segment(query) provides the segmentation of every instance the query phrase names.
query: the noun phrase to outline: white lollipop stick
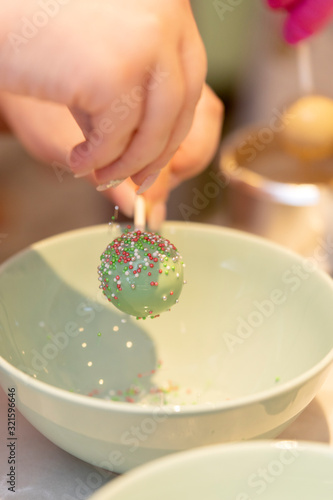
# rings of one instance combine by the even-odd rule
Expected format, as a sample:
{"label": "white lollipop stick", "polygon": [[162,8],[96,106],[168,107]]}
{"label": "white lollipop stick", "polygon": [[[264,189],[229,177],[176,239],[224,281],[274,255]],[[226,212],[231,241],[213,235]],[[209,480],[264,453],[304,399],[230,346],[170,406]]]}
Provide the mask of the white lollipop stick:
{"label": "white lollipop stick", "polygon": [[146,226],[146,205],[144,197],[141,195],[137,195],[135,200],[134,215],[134,229],[144,231]]}
{"label": "white lollipop stick", "polygon": [[297,45],[297,51],[298,73],[300,89],[303,94],[312,94],[314,90],[314,86],[312,66],[311,61],[310,46],[308,42],[302,42]]}

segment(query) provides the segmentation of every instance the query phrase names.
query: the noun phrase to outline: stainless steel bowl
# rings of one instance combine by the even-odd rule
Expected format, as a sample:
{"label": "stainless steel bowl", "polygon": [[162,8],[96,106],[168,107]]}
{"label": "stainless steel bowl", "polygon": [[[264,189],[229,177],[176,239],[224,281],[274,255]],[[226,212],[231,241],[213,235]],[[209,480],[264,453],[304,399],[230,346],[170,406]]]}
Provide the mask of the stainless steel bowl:
{"label": "stainless steel bowl", "polygon": [[239,130],[228,136],[222,143],[219,166],[225,178],[228,225],[263,236],[281,244],[307,257],[312,257],[321,254],[320,265],[324,268],[330,268],[333,252],[333,176],[333,159],[312,163],[302,161],[287,154],[281,147],[279,140],[279,130],[275,130],[271,125],[254,125]]}

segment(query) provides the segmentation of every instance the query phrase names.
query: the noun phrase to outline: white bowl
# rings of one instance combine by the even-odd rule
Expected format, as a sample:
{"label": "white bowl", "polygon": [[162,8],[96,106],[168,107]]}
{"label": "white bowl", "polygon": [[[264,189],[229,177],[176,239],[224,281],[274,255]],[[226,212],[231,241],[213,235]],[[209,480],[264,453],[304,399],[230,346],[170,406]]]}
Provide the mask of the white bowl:
{"label": "white bowl", "polygon": [[91,497],[91,500],[164,500],[176,499],[207,500],[253,500],[257,498],[264,500],[331,500],[333,496],[333,449],[327,445],[301,442],[286,441],[274,442],[256,442],[213,446],[185,452],[155,461],[110,482]]}
{"label": "white bowl", "polygon": [[17,407],[36,428],[58,446],[88,462],[120,473],[167,454],[192,448],[224,442],[276,436],[304,409],[317,393],[327,374],[333,358],[333,288],[331,279],[319,270],[316,260],[302,260],[299,256],[257,237],[219,227],[188,223],[167,223],[161,232],[177,246],[186,262],[185,275],[187,281],[178,304],[159,318],[139,321],[120,312],[107,302],[99,289],[97,275],[99,256],[115,235],[107,225],[67,233],[38,243],[0,267],[0,376],[2,387],[15,387]]}

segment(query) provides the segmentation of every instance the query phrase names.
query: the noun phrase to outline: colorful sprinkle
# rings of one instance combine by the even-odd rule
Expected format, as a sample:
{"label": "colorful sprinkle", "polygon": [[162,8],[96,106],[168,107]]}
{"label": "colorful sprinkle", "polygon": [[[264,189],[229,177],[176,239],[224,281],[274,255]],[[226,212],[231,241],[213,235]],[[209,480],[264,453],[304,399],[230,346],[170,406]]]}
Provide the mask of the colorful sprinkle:
{"label": "colorful sprinkle", "polygon": [[[101,256],[101,263],[98,269],[100,287],[108,300],[120,310],[139,319],[153,318],[158,317],[160,313],[170,309],[170,307],[177,303],[183,286],[183,261],[176,248],[170,241],[155,233],[140,231],[141,230],[131,231],[129,224],[123,234],[115,239],[108,246]],[[174,262],[172,267],[167,265],[169,257]]]}

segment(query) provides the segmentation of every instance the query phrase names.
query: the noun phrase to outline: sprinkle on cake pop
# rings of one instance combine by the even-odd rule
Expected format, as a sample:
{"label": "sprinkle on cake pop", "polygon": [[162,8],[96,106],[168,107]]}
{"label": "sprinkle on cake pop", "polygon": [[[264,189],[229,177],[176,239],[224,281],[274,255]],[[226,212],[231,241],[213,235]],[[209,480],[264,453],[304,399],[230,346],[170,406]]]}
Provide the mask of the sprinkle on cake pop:
{"label": "sprinkle on cake pop", "polygon": [[130,231],[130,225],[122,235],[111,242],[101,256],[101,263],[98,269],[100,287],[108,300],[120,310],[139,319],[152,318],[167,310],[177,302],[181,292],[184,281],[183,276],[184,263],[177,249],[170,241],[155,233],[138,230]]}

